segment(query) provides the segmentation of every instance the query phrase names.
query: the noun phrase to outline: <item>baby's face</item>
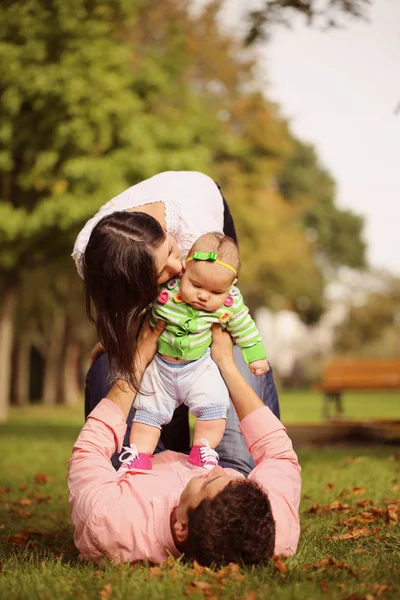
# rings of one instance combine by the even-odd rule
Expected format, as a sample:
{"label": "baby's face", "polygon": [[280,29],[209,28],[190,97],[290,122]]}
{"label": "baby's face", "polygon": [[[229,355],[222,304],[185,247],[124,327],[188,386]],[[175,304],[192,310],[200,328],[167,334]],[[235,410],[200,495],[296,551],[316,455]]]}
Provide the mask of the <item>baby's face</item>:
{"label": "baby's face", "polygon": [[214,312],[224,304],[234,279],[233,273],[225,267],[217,264],[204,261],[190,261],[187,265],[182,277],[180,287],[180,294],[185,302],[196,309],[210,312]]}

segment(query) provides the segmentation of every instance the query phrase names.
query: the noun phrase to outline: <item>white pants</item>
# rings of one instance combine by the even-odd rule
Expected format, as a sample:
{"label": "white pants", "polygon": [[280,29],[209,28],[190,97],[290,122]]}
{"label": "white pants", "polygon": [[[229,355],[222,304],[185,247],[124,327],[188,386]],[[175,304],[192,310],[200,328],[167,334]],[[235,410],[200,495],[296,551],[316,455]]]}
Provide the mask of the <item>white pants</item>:
{"label": "white pants", "polygon": [[169,363],[157,354],[146,370],[143,379],[141,389],[143,393],[137,395],[134,405],[136,411],[133,421],[139,422],[160,428],[170,422],[176,408],[182,404],[186,405],[194,416],[201,420],[213,420],[225,418],[229,404],[229,393],[216,364],[211,358],[209,349],[206,354],[198,360],[185,363]]}

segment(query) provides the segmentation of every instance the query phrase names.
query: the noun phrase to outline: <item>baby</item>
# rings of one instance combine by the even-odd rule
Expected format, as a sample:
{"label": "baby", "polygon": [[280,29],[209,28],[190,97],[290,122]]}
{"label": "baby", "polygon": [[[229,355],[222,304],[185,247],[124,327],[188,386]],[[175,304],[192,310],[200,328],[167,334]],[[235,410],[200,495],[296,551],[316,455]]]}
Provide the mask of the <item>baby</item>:
{"label": "baby", "polygon": [[232,239],[219,233],[208,233],[197,239],[183,264],[183,273],[181,277],[172,279],[162,286],[158,298],[152,305],[151,323],[154,327],[158,320],[166,321],[166,326],[158,341],[158,353],[144,374],[142,385],[143,393],[139,393],[134,404],[136,411],[133,421],[130,439],[131,445],[121,456],[121,471],[136,469],[152,469],[151,457],[157,445],[162,425],[169,423],[176,408],[182,403],[186,404],[196,419],[193,444],[188,463],[210,469],[218,464],[218,456],[215,450],[224,435],[229,396],[228,391],[217,367],[211,357],[210,348],[212,339],[211,328],[213,323],[219,323],[229,332],[242,350],[245,361],[255,375],[261,375],[269,370],[264,347],[259,333],[244,303],[239,289],[235,286],[240,265],[239,250]]}

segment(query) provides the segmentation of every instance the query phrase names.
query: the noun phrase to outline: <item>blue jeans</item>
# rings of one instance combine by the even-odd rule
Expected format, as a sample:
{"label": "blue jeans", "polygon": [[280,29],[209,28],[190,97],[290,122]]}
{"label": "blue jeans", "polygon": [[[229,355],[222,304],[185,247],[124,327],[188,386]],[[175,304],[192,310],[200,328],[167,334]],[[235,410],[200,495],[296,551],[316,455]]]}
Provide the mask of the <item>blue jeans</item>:
{"label": "blue jeans", "polygon": [[[216,449],[219,456],[219,464],[224,467],[235,469],[247,476],[255,466],[239,428],[239,421],[231,401],[227,413],[226,428],[222,441]],[[279,402],[273,376],[272,367],[265,375],[258,377],[252,374],[248,366],[244,361],[241,350],[235,345],[234,350],[235,362],[242,375],[265,405],[279,418]],[[187,407],[182,405],[175,412],[171,423],[163,427],[163,431],[156,449],[155,453],[169,449],[178,450],[189,455],[190,449],[190,436]],[[106,354],[102,354],[93,364],[89,371],[86,379],[85,398],[85,418],[102,398],[106,396],[111,386],[107,381],[108,369],[108,360]],[[136,410],[132,406],[127,419],[127,429],[123,444],[129,447],[131,424]],[[117,470],[120,465],[118,452],[112,456],[112,464]]]}

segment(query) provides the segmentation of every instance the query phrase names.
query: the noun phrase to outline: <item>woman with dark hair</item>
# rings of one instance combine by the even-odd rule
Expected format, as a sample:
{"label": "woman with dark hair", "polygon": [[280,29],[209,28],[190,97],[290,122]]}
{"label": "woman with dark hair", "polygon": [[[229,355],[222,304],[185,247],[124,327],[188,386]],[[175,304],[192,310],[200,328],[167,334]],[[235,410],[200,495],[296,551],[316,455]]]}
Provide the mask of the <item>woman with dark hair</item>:
{"label": "woman with dark hair", "polygon": [[[185,257],[194,241],[203,234],[211,231],[224,233],[237,241],[231,214],[217,185],[210,177],[198,172],[169,172],[161,173],[130,188],[104,205],[94,217],[88,221],[78,236],[72,255],[85,282],[86,306],[89,317],[96,325],[100,342],[107,351],[95,360],[87,376],[85,399],[85,417],[105,397],[115,379],[121,378],[128,382],[133,390],[138,391],[140,382],[135,375],[134,365],[137,360],[136,341],[144,310],[157,297],[158,286],[181,272],[181,257]],[[187,409],[183,406],[177,410],[171,423],[164,428],[161,440],[168,449],[185,450],[189,447],[189,435]],[[279,416],[279,407],[275,387],[263,380],[268,374],[259,378],[251,377],[246,372],[246,378],[261,398],[268,387],[267,405]],[[127,423],[134,417],[132,410]],[[244,363],[238,367],[247,370]],[[126,437],[129,441],[129,426]]]}

